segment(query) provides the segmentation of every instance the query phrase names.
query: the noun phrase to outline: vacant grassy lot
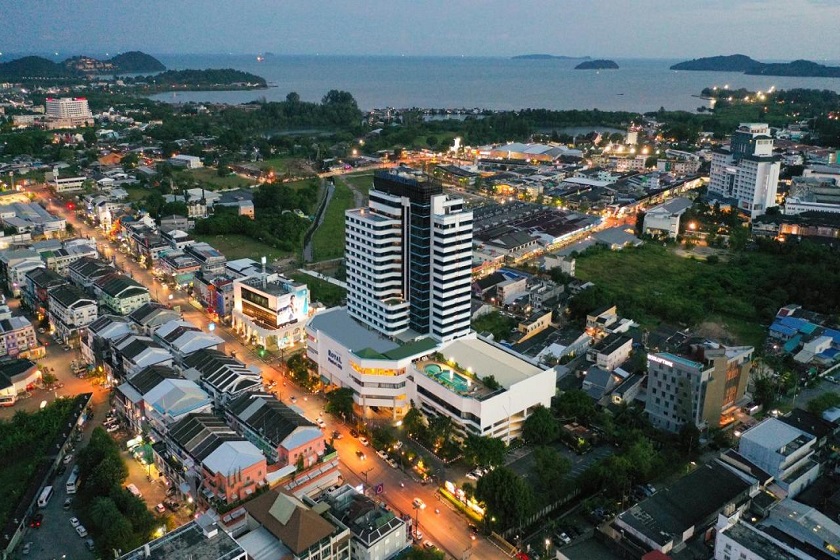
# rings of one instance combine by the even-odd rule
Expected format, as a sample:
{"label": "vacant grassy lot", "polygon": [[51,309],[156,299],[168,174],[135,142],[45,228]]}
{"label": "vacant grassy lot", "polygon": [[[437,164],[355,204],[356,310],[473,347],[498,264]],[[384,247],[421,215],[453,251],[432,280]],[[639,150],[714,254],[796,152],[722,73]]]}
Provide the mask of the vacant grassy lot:
{"label": "vacant grassy lot", "polygon": [[243,187],[247,187],[256,184],[254,180],[244,178],[237,175],[231,175],[223,177],[219,176],[216,169],[206,168],[199,168],[180,172],[185,176],[189,176],[198,181],[205,184],[209,188],[213,190],[218,189],[225,189]]}
{"label": "vacant grassy lot", "polygon": [[310,291],[310,298],[313,302],[318,301],[329,307],[340,305],[346,296],[346,290],[338,286],[303,273],[297,272],[289,276],[296,281],[307,285]]}
{"label": "vacant grassy lot", "polygon": [[315,262],[338,258],[343,256],[345,239],[344,228],[344,212],[353,207],[353,194],[347,186],[338,181],[335,187],[335,191],[326,211],[324,220],[315,232],[312,240],[313,258]]}
{"label": "vacant grassy lot", "polygon": [[373,173],[369,171],[356,174],[350,174],[341,176],[341,178],[354,186],[358,190],[367,196],[373,182]]}
{"label": "vacant grassy lot", "polygon": [[127,202],[134,202],[142,200],[146,198],[153,190],[138,186],[131,186],[127,185],[122,187],[128,194]]}
{"label": "vacant grassy lot", "polygon": [[619,251],[595,251],[580,256],[577,261],[577,277],[594,282],[602,291],[600,303],[616,303],[622,314],[639,322],[646,328],[653,328],[663,321],[671,324],[690,326],[719,324],[741,343],[759,345],[767,332],[761,325],[769,319],[768,313],[775,313],[775,302],[765,301],[757,293],[757,278],[767,277],[772,269],[780,265],[776,256],[757,253],[746,255],[736,255],[732,262],[708,263],[677,256],[669,249],[653,244],[646,244],[638,248]]}
{"label": "vacant grassy lot", "polygon": [[266,256],[269,262],[277,259],[289,257],[292,253],[284,252],[259,241],[243,235],[236,235],[232,234],[222,235],[210,235],[192,234],[199,241],[203,241],[208,243],[218,250],[230,260],[245,258],[250,258],[258,262],[262,256]]}

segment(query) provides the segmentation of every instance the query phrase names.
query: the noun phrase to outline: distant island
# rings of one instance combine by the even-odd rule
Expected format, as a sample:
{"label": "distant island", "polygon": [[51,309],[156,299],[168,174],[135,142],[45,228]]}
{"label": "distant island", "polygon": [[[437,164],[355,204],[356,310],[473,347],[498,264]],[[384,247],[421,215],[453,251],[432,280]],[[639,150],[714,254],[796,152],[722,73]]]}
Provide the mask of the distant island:
{"label": "distant island", "polygon": [[805,60],[797,60],[786,63],[763,63],[741,54],[709,57],[696,59],[679,63],[671,66],[671,70],[703,71],[741,72],[748,75],[784,76],[789,77],[840,77],[840,67],[832,67]]}
{"label": "distant island", "polygon": [[601,59],[594,60],[588,60],[581,63],[574,67],[577,70],[590,70],[613,69],[619,69],[619,65],[615,62],[611,60]]}
{"label": "distant island", "polygon": [[148,92],[195,90],[241,90],[262,89],[267,87],[267,82],[263,77],[243,71],[227,68],[228,69],[180,70],[170,70],[151,76],[143,76],[135,78],[127,78],[123,81],[127,84],[134,84]]}
{"label": "distant island", "polygon": [[133,51],[117,55],[107,60],[101,60],[85,56],[75,56],[60,62],[54,62],[46,58],[37,56],[29,56],[4,63],[0,63],[0,79],[9,80],[42,80],[77,81],[98,74],[134,73],[151,73],[166,70],[165,66],[158,60],[150,55],[137,51]]}
{"label": "distant island", "polygon": [[586,56],[560,56],[548,54],[526,54],[522,55],[512,56],[512,60],[546,60],[550,59],[563,60],[588,60],[592,57]]}

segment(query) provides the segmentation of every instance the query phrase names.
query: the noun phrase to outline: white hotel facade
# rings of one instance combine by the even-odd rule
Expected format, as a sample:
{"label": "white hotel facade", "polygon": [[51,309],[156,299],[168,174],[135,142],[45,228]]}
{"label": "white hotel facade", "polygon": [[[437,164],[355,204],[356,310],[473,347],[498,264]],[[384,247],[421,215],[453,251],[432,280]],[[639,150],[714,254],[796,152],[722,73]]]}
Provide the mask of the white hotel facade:
{"label": "white hotel facade", "polygon": [[470,301],[472,250],[472,213],[464,209],[463,200],[443,195],[441,186],[409,171],[395,170],[376,173],[368,207],[346,212],[347,307],[331,309],[315,315],[307,324],[307,355],[314,361],[323,382],[352,389],[356,406],[366,415],[372,407],[391,409],[394,419],[403,416],[412,405],[428,414],[450,416],[459,432],[498,437],[508,441],[521,435],[522,423],[537,405],[549,406],[555,392],[556,370],[546,370],[506,349],[480,339],[470,329]]}

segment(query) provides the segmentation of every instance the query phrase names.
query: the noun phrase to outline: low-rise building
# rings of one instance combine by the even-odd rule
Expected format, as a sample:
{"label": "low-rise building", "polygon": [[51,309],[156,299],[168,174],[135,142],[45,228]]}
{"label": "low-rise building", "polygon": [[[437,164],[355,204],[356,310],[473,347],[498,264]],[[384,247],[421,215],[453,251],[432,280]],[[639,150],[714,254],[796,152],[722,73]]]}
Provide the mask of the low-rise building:
{"label": "low-rise building", "polygon": [[169,232],[173,230],[177,230],[186,231],[192,228],[189,221],[185,216],[173,215],[161,217],[160,226],[161,232]]}
{"label": "low-rise building", "polygon": [[13,316],[8,306],[4,305],[0,307],[0,357],[6,356],[10,356],[14,357],[22,354],[26,355],[38,346],[34,328],[31,322],[23,316]]}
{"label": "low-rise building", "polygon": [[50,289],[69,283],[66,279],[55,272],[43,267],[38,267],[26,273],[24,283],[21,290],[21,296],[26,307],[33,311],[40,317],[46,316],[48,305],[48,293]]}
{"label": "low-rise building", "polygon": [[663,235],[670,238],[676,238],[680,230],[680,220],[685,211],[691,207],[693,203],[690,199],[684,198],[674,198],[662,204],[653,207],[647,210],[644,216],[643,233],[653,235]]}
{"label": "low-rise building", "polygon": [[182,365],[187,357],[200,350],[215,349],[224,342],[220,337],[203,331],[191,323],[181,320],[168,322],[157,329],[152,338],[171,354],[178,365]]}
{"label": "low-rise building", "polygon": [[128,334],[113,341],[111,345],[112,358],[111,363],[106,365],[106,371],[113,379],[123,379],[134,374],[147,367],[155,365],[161,365],[172,366],[173,360],[172,355],[148,337],[132,334]]}
{"label": "low-rise building", "polygon": [[587,351],[587,358],[591,361],[595,362],[597,366],[608,371],[613,371],[626,361],[630,356],[633,346],[633,339],[624,335],[614,333],[599,341],[594,346]]}
{"label": "low-rise building", "polygon": [[82,258],[98,258],[98,252],[95,243],[84,240],[74,240],[63,243],[61,248],[53,250],[48,250],[39,252],[47,268],[56,272],[62,276],[67,277],[69,273],[69,266],[74,262]]}
{"label": "low-rise building", "polygon": [[244,507],[247,513],[249,532],[238,537],[238,541],[252,557],[264,558],[281,558],[291,560],[346,560],[350,558],[350,547],[351,535],[349,529],[329,513],[329,507],[324,511],[311,501],[305,502],[290,495],[274,490],[270,490],[245,503]]}
{"label": "low-rise building", "polygon": [[50,290],[48,294],[49,300],[48,318],[52,329],[58,339],[66,341],[76,337],[80,334],[80,329],[92,323],[98,316],[98,304],[79,289],[69,285],[63,285]]}
{"label": "low-rise building", "polygon": [[98,318],[87,326],[80,339],[80,351],[85,364],[91,367],[103,367],[112,361],[112,343],[118,339],[134,332],[131,323],[124,317],[112,315],[105,315]]}
{"label": "low-rise building", "polygon": [[225,414],[229,425],[257,446],[266,456],[271,464],[282,466],[302,464],[304,469],[316,464],[325,452],[326,442],[323,433],[319,427],[288,406],[282,403],[272,395],[259,393],[246,393],[229,402],[225,410]]}
{"label": "low-rise building", "polygon": [[0,252],[0,278],[4,283],[7,291],[14,297],[20,297],[22,287],[25,282],[25,275],[32,270],[45,267],[40,255],[38,252],[32,249],[7,249]]}
{"label": "low-rise building", "polygon": [[128,319],[135,325],[139,333],[148,336],[152,336],[158,328],[167,323],[181,319],[181,314],[177,311],[157,302],[150,301],[139,307],[128,315]]}
{"label": "low-rise building", "polygon": [[34,235],[42,235],[46,237],[55,237],[65,232],[66,223],[64,219],[51,214],[39,204],[35,203],[15,203],[0,206],[0,220],[4,227],[13,228],[18,233],[30,233]]}
{"label": "low-rise building", "polygon": [[93,284],[93,289],[102,306],[110,312],[120,315],[126,316],[151,300],[148,288],[142,285],[128,276],[118,273],[112,273],[96,280]]}
{"label": "low-rise building", "polygon": [[329,504],[333,515],[349,528],[352,535],[350,557],[354,560],[383,560],[393,558],[408,546],[410,541],[406,522],[385,507],[355,490],[352,486],[346,484],[338,488],[325,492],[319,501]]}
{"label": "low-rise building", "polygon": [[119,560],[168,560],[175,558],[210,560],[247,560],[248,556],[245,550],[231,537],[224,531],[219,528],[209,515],[204,515],[198,519],[190,522],[130,552],[119,557]]}
{"label": "low-rise building", "polygon": [[70,282],[76,286],[92,294],[94,293],[93,286],[98,279],[117,271],[112,264],[108,261],[101,260],[88,257],[82,257],[69,265],[68,270]]}
{"label": "low-rise building", "polygon": [[195,277],[194,282],[194,286],[199,300],[205,307],[208,313],[217,315],[220,320],[229,321],[234,307],[234,278],[227,274],[219,275],[205,275],[199,272]]}
{"label": "low-rise building", "polygon": [[792,498],[817,479],[821,467],[816,460],[816,437],[775,418],[769,418],[744,432],[739,441],[738,452],[744,457],[773,476],[780,487]]}
{"label": "low-rise building", "polygon": [[36,384],[41,380],[41,373],[37,365],[33,362],[27,359],[15,359],[0,363],[0,406],[11,406],[16,403],[20,395],[34,389]]}
{"label": "low-rise building", "polygon": [[262,379],[260,370],[256,366],[248,367],[240,361],[217,350],[209,349],[204,349],[193,353],[185,358],[182,365],[184,377],[198,382],[213,399],[215,408],[221,410],[231,401],[244,394],[258,391],[262,389]]}
{"label": "low-rise building", "polygon": [[277,274],[261,275],[235,280],[233,284],[234,304],[232,315],[233,328],[253,342],[268,348],[285,348],[304,341],[306,336],[304,325],[310,314],[309,290],[306,285],[295,282]]}
{"label": "low-rise building", "polygon": [[189,255],[196,259],[201,264],[201,271],[206,274],[214,275],[223,273],[226,260],[227,260],[223,254],[205,242],[193,244],[185,248],[185,254]]}
{"label": "low-rise building", "polygon": [[667,554],[683,549],[686,542],[696,535],[701,534],[716,523],[719,514],[724,512],[731,516],[747,507],[753,494],[757,492],[757,485],[749,482],[724,465],[715,461],[698,467],[669,486],[619,514],[614,521],[616,528],[652,550]]}
{"label": "low-rise building", "polygon": [[192,284],[196,274],[201,268],[200,263],[194,258],[179,251],[173,251],[161,257],[156,264],[157,268],[163,276],[170,278],[179,286],[184,286]]}

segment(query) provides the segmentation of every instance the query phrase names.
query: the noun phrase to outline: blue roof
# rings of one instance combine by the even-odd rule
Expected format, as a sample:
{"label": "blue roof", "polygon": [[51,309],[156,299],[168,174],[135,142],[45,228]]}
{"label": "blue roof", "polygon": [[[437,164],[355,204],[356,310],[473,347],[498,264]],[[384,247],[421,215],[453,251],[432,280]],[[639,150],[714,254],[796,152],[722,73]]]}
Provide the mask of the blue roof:
{"label": "blue roof", "polygon": [[786,353],[791,353],[798,348],[802,340],[802,336],[798,334],[786,342],[783,348]]}
{"label": "blue roof", "polygon": [[834,344],[840,345],[840,331],[832,329],[825,329],[822,334],[822,336],[827,336],[832,338]]}
{"label": "blue roof", "polygon": [[840,355],[840,349],[829,348],[817,355],[822,358],[832,359],[832,360],[836,358],[839,353]]}
{"label": "blue roof", "polygon": [[788,336],[793,336],[797,331],[796,329],[786,326],[777,321],[773,323],[770,327],[770,331],[779,333]]}

